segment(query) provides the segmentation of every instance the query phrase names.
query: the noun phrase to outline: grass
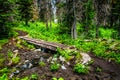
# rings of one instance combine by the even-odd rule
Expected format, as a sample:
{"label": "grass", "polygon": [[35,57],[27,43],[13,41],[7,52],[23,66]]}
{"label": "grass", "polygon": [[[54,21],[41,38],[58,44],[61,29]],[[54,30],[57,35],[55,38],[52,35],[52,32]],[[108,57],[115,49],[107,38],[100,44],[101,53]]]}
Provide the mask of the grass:
{"label": "grass", "polygon": [[[28,27],[24,25],[21,22],[18,27],[14,28],[17,29],[22,30],[27,32],[28,33],[30,37],[34,38],[41,39],[48,41],[53,42],[63,43],[69,45],[73,45],[78,49],[85,52],[92,52],[97,56],[102,57],[109,60],[112,60],[120,64],[120,42],[119,40],[115,40],[111,39],[116,33],[117,34],[115,30],[110,29],[106,29],[100,28],[100,35],[101,39],[92,39],[87,41],[86,42],[84,38],[79,35],[85,36],[81,34],[83,33],[81,33],[79,32],[78,35],[78,39],[75,40],[71,39],[69,34],[62,34],[58,33],[60,32],[60,27],[62,27],[57,24],[54,24],[53,22],[52,27],[47,30],[44,23],[40,22],[34,22],[36,23],[32,23],[28,24],[31,26]],[[65,55],[63,54],[67,52],[62,52],[64,57],[68,58],[71,56],[67,55]],[[78,28],[78,32],[79,31],[81,31],[82,28]],[[78,27],[80,26],[82,25],[78,25]],[[114,32],[115,34],[113,34]]]}
{"label": "grass", "polygon": [[58,63],[54,63],[50,65],[50,70],[52,71],[56,71],[60,68],[60,64]]}
{"label": "grass", "polygon": [[67,39],[65,38],[69,36],[70,39],[70,36],[65,34],[59,34],[59,28],[57,24],[52,24],[52,28],[49,28],[47,31],[45,24],[41,22],[37,22],[35,23],[30,23],[29,29],[28,27],[23,25],[24,24],[21,24],[17,27],[14,28],[17,29],[22,30],[28,32],[29,36],[33,38],[41,39],[49,41],[60,42],[66,42],[62,40]]}
{"label": "grass", "polygon": [[81,74],[87,74],[88,72],[88,67],[82,64],[78,63],[76,65],[75,63],[74,70],[75,72]]}
{"label": "grass", "polygon": [[42,68],[43,67],[46,65],[43,61],[40,61],[39,64]]}
{"label": "grass", "polygon": [[2,45],[8,42],[8,39],[3,39],[1,40],[0,41],[0,49],[2,49]]}

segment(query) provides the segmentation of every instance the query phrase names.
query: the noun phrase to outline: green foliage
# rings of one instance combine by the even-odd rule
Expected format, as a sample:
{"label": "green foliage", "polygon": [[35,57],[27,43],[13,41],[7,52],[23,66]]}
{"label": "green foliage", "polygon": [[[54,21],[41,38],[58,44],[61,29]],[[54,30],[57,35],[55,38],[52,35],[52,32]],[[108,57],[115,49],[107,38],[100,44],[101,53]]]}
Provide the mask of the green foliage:
{"label": "green foliage", "polygon": [[88,73],[88,67],[82,64],[78,63],[76,65],[75,63],[74,70],[74,71],[80,74],[84,74]]}
{"label": "green foliage", "polygon": [[42,68],[43,67],[46,65],[43,61],[40,61],[39,64]]}
{"label": "green foliage", "polygon": [[2,74],[4,75],[0,76],[0,80],[8,80],[7,74]]}
{"label": "green foliage", "polygon": [[65,79],[61,77],[57,80],[63,80]]}
{"label": "green foliage", "polygon": [[[114,41],[116,42],[109,41],[113,39],[106,40],[106,39],[105,40],[105,41],[101,39],[96,40],[92,39],[87,39],[86,41],[83,33],[83,37],[81,40],[81,37],[75,40],[71,39],[69,35],[67,34],[59,34],[60,29],[59,28],[58,24],[56,24],[52,23],[52,28],[51,28],[48,30],[45,29],[45,24],[41,22],[37,22],[33,23],[29,23],[30,25],[30,27],[28,28],[21,23],[20,23],[19,27],[15,28],[21,30],[28,32],[29,36],[31,36],[33,38],[41,39],[52,42],[57,42],[66,44],[71,45],[75,45],[76,48],[84,52],[92,52],[96,55],[104,58],[116,61],[118,63],[120,63],[120,61],[119,57],[116,57],[120,55],[119,54],[120,46],[119,45],[115,45],[114,49],[111,49],[112,46],[114,46],[114,44],[119,44],[119,41]],[[72,52],[68,50],[61,50],[59,51],[58,49],[58,54],[63,56],[64,57],[66,58],[64,59],[70,60],[72,57]],[[101,38],[109,38],[110,37],[106,35],[109,33],[108,31],[111,31],[115,33],[115,31],[111,29],[109,29],[111,30],[105,29],[108,30],[107,33],[104,33],[105,31],[103,33],[101,32],[103,37]],[[84,30],[82,28],[82,24],[77,24],[78,26],[79,31],[80,31]],[[91,33],[94,34],[94,31]],[[114,35],[113,33],[111,36]],[[102,28],[101,28],[101,29],[105,30]],[[79,34],[81,34],[80,32]],[[111,35],[111,32],[110,33]]]}
{"label": "green foliage", "polygon": [[11,30],[11,26],[9,25],[13,22],[10,20],[10,18],[12,15],[12,10],[13,6],[12,8],[13,4],[9,1],[11,0],[4,0],[0,1],[0,7],[1,5],[0,10],[0,27],[1,25],[0,32],[0,39],[3,38],[7,38],[9,34],[9,33]]}
{"label": "green foliage", "polygon": [[24,20],[26,25],[28,25],[28,21],[32,18],[32,3],[33,5],[32,0],[18,0],[17,4],[18,3],[19,4],[19,8],[18,9],[22,20]]}
{"label": "green foliage", "polygon": [[60,64],[58,63],[54,63],[50,65],[50,70],[52,71],[56,71],[60,68]]}
{"label": "green foliage", "polygon": [[8,57],[8,58],[12,58],[13,56],[13,52],[10,50],[9,49],[7,53]]}
{"label": "green foliage", "polygon": [[17,47],[20,48],[24,48],[31,49],[35,49],[35,46],[32,44],[31,44],[24,40],[18,39],[17,43],[16,44]]}
{"label": "green foliage", "polygon": [[96,70],[97,72],[101,72],[103,70],[101,68],[97,67]]}
{"label": "green foliage", "polygon": [[80,46],[82,51],[83,51],[87,52],[92,50],[93,48],[94,50],[95,44],[94,42],[83,42],[81,46]]}
{"label": "green foliage", "polygon": [[[100,37],[106,39],[117,38],[118,33],[116,33],[118,32],[113,29],[108,29],[100,28]],[[115,35],[116,35],[116,36],[115,37]]]}
{"label": "green foliage", "polygon": [[65,79],[61,77],[59,78],[53,77],[52,80],[63,80]]}
{"label": "green foliage", "polygon": [[32,74],[31,76],[31,80],[38,80],[38,75],[36,74]]}
{"label": "green foliage", "polygon": [[105,56],[104,52],[105,53],[107,47],[100,43],[101,44],[96,45],[94,50],[92,51],[98,56],[104,57]]}
{"label": "green foliage", "polygon": [[13,58],[12,57],[12,62],[15,64],[19,63],[20,59],[20,58],[21,57],[17,56]]}
{"label": "green foliage", "polygon": [[10,50],[8,50],[7,55],[8,53],[8,58],[10,61],[11,59],[14,64],[15,64],[19,63],[20,59],[20,57],[19,56],[15,56],[14,58],[14,53]]}
{"label": "green foliage", "polygon": [[68,49],[69,50],[64,50],[57,48],[57,54],[61,55],[62,56],[67,60],[68,60],[68,61],[72,59],[72,55],[76,54],[77,53],[73,51],[73,52]]}
{"label": "green foliage", "polygon": [[57,78],[55,77],[53,77],[52,80],[57,80]]}
{"label": "green foliage", "polygon": [[0,40],[0,49],[2,49],[2,45],[8,42],[8,39],[2,39],[4,40]]}
{"label": "green foliage", "polygon": [[0,70],[0,73],[4,74],[2,73],[8,73],[9,71],[9,69],[8,68],[4,68]]}
{"label": "green foliage", "polygon": [[29,78],[27,77],[25,77],[20,80],[29,80]]}
{"label": "green foliage", "polygon": [[35,49],[34,45],[32,44],[30,44],[26,41],[22,40],[21,44],[23,45],[29,49]]}
{"label": "green foliage", "polygon": [[4,64],[5,59],[3,54],[0,53],[0,66],[1,68]]}

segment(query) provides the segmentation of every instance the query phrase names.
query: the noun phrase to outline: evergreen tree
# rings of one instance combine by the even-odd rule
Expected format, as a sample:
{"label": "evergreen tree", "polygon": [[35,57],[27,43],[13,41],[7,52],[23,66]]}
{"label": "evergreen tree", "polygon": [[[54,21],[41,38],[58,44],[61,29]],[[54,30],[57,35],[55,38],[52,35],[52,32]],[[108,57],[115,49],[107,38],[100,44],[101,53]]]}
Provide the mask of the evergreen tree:
{"label": "evergreen tree", "polygon": [[18,0],[19,8],[18,7],[20,15],[21,19],[21,20],[25,21],[25,24],[28,25],[28,21],[32,18],[32,7],[33,1],[31,0]]}
{"label": "evergreen tree", "polygon": [[9,1],[11,0],[0,0],[0,38],[8,37],[10,30],[11,19],[12,11],[12,2]]}

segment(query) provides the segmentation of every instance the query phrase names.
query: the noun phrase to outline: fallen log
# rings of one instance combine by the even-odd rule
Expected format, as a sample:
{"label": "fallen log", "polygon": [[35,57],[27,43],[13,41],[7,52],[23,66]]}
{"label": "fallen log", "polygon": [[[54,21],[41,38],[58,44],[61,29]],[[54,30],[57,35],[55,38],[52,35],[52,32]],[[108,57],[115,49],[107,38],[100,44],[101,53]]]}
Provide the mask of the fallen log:
{"label": "fallen log", "polygon": [[42,40],[35,39],[21,36],[20,38],[19,36],[19,38],[24,40],[30,43],[43,48],[49,49],[55,51],[57,51],[57,48],[64,49],[66,49],[70,47],[70,46],[65,45],[63,44],[51,42],[49,42]]}

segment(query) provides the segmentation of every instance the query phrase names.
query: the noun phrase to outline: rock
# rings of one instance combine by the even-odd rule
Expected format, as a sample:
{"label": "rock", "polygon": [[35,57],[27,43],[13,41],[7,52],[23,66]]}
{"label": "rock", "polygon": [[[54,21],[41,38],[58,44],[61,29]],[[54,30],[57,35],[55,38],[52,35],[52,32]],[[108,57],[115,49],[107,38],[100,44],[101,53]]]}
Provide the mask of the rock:
{"label": "rock", "polygon": [[14,71],[14,74],[19,74],[21,72],[18,70],[17,69],[15,73]]}
{"label": "rock", "polygon": [[57,58],[52,58],[52,61],[57,61]]}
{"label": "rock", "polygon": [[29,61],[30,60],[25,60],[25,63],[28,63]]}
{"label": "rock", "polygon": [[70,62],[66,62],[68,66],[69,64],[70,66]]}
{"label": "rock", "polygon": [[44,58],[42,57],[40,57],[40,61],[44,61]]}
{"label": "rock", "polygon": [[33,51],[38,52],[42,51],[40,50],[42,49],[36,49]]}
{"label": "rock", "polygon": [[30,62],[28,65],[28,68],[32,68],[33,66],[32,62],[31,64]]}
{"label": "rock", "polygon": [[60,67],[64,70],[68,69],[64,66],[64,64]]}
{"label": "rock", "polygon": [[21,66],[20,67],[21,70],[27,69],[27,64],[25,64]]}
{"label": "rock", "polygon": [[82,59],[82,64],[87,64],[90,60],[91,62],[91,57],[86,53],[80,53],[82,57],[81,61]]}
{"label": "rock", "polygon": [[61,56],[59,57],[60,61],[64,62],[65,60],[65,58]]}
{"label": "rock", "polygon": [[11,78],[15,75],[19,74],[20,72],[21,71],[17,70],[16,71],[10,74],[9,78]]}
{"label": "rock", "polygon": [[18,50],[15,50],[12,52],[17,53],[18,53]]}
{"label": "rock", "polygon": [[47,62],[50,62],[52,59],[52,57],[49,57],[47,60]]}

